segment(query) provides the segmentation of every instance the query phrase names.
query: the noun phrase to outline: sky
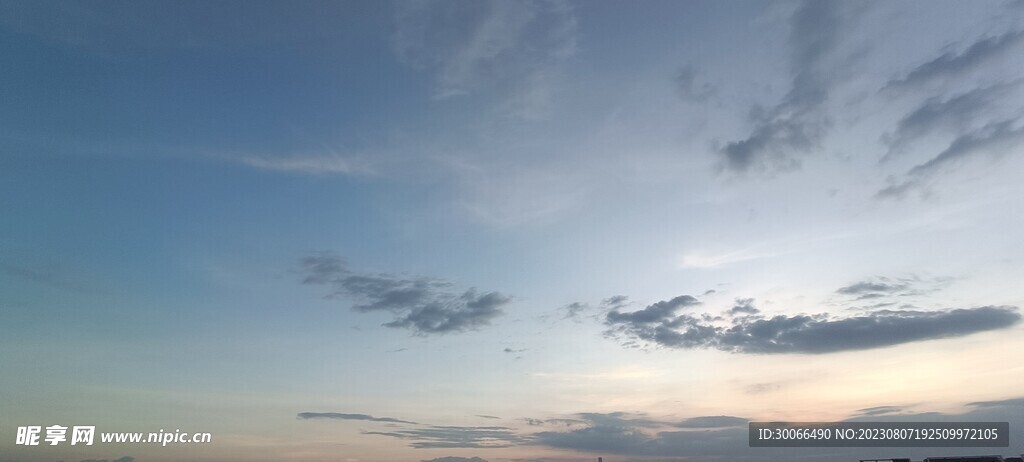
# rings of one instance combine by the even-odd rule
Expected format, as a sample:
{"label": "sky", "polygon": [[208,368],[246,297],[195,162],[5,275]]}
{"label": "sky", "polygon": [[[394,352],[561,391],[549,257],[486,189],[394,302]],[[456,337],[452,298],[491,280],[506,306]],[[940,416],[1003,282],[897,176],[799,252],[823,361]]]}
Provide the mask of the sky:
{"label": "sky", "polygon": [[[1024,181],[1024,1],[1002,1],[469,1],[0,1],[0,409],[0,461],[229,461],[459,462],[690,461],[856,460],[861,458],[1024,453],[1024,292]],[[1010,421],[1009,448],[749,448],[748,421]],[[209,431],[211,444],[16,445],[16,428],[31,425],[95,425],[99,432]]]}

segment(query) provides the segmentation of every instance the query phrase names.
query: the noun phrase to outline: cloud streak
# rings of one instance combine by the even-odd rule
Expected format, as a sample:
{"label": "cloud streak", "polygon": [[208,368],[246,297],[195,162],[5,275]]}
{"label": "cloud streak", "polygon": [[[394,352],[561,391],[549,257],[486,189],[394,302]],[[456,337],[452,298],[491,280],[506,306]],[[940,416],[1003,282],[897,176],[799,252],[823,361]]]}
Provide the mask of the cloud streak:
{"label": "cloud streak", "polygon": [[395,51],[400,60],[411,67],[431,73],[434,78],[434,98],[442,99],[475,94],[487,91],[502,95],[499,105],[507,114],[524,118],[535,118],[544,114],[550,107],[562,65],[576,53],[576,20],[571,6],[561,1],[539,1],[505,2],[489,1],[406,2],[399,5],[394,38]]}
{"label": "cloud streak", "polygon": [[927,181],[946,168],[970,158],[985,155],[992,157],[1000,157],[1010,153],[1024,144],[1024,126],[1019,126],[1016,118],[991,123],[971,132],[957,137],[947,148],[931,159],[914,167],[908,171],[904,180],[881,189],[875,196],[879,198],[902,198],[910,191],[923,185]]}
{"label": "cloud streak", "polygon": [[363,435],[370,435],[385,436],[410,441],[409,445],[414,448],[424,449],[441,448],[505,448],[527,443],[527,438],[518,434],[508,427],[489,426],[477,427],[447,426],[432,426],[427,428],[393,431],[389,432],[367,431]]}
{"label": "cloud streak", "polygon": [[984,38],[973,43],[961,52],[948,51],[936,58],[920,65],[913,69],[904,77],[890,81],[885,88],[905,88],[919,86],[936,80],[958,76],[968,72],[1003,55],[1017,45],[1021,43],[1024,38],[1024,31],[1010,31],[1000,35]]}
{"label": "cloud streak", "polygon": [[1019,88],[1021,81],[1017,81],[976,88],[949,98],[934,97],[926,100],[918,107],[900,120],[895,130],[882,136],[889,149],[883,161],[895,155],[904,153],[911,144],[933,133],[955,132],[962,133],[968,129],[972,123],[980,117],[995,112],[995,106],[1013,95]]}
{"label": "cloud streak", "polygon": [[304,257],[300,262],[303,284],[328,286],[332,291],[328,297],[341,297],[362,301],[351,306],[354,311],[366,313],[380,311],[392,313],[396,318],[382,325],[387,327],[408,329],[418,334],[442,334],[462,332],[485,326],[504,312],[500,308],[511,301],[511,297],[494,291],[480,292],[473,288],[457,292],[450,282],[425,277],[409,278],[383,273],[364,273],[350,270],[341,257],[328,253]]}
{"label": "cloud streak", "polygon": [[362,414],[341,413],[333,412],[302,412],[297,414],[297,418],[302,420],[315,419],[342,420],[353,420],[394,423],[415,424],[417,423],[388,417],[374,417],[370,415]]}

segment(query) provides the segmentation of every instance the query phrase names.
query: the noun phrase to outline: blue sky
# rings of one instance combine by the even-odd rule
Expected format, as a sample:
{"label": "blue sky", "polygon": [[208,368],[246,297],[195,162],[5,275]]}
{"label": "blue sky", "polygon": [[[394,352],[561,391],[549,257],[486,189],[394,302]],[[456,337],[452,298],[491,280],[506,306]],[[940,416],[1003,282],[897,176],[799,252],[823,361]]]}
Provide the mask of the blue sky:
{"label": "blue sky", "polygon": [[[946,419],[1007,420],[1020,429],[1024,247],[1021,243],[1024,155],[1024,3],[1015,1],[939,2],[393,2],[0,2],[0,320],[1,460],[393,461],[536,460],[776,460],[784,455],[827,460],[936,454],[912,448],[898,454],[863,454],[855,450],[767,450],[746,447],[747,420]],[[16,426],[93,423],[102,431],[151,431],[170,427],[213,433],[214,444],[189,446],[16,447]],[[1024,453],[1018,430],[1008,447],[983,452]]]}

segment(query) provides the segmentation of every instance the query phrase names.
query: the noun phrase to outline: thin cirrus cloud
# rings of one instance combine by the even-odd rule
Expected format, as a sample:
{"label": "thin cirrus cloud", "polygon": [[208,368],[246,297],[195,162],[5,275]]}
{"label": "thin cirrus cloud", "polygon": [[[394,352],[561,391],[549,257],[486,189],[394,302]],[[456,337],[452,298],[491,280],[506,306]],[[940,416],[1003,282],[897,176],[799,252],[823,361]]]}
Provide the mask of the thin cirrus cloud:
{"label": "thin cirrus cloud", "polygon": [[488,325],[494,319],[503,314],[501,307],[513,300],[509,296],[494,291],[480,292],[473,288],[462,291],[455,290],[451,282],[425,277],[410,278],[384,273],[371,273],[352,271],[341,257],[327,252],[301,258],[302,284],[327,286],[331,291],[328,297],[341,297],[360,301],[352,306],[353,310],[364,313],[381,311],[392,313],[395,319],[383,325],[387,327],[408,329],[420,335],[456,333],[479,328]]}
{"label": "thin cirrus cloud", "polygon": [[[1024,142],[1024,126],[1017,102],[1022,99],[1020,78],[973,88],[952,96],[932,96],[900,120],[896,128],[882,137],[890,149],[882,160],[887,160],[906,151],[910,145],[931,134],[954,133],[953,139],[943,150],[908,170],[901,179],[895,179],[876,193],[875,197],[882,199],[901,199],[911,192],[925,187],[937,176],[968,159],[979,158],[995,159],[1015,152]],[[1024,47],[1024,31],[1017,30],[977,40],[959,53],[948,51],[936,58],[918,66],[902,78],[890,81],[883,90],[897,89],[903,92],[929,88],[932,82],[958,79]]]}
{"label": "thin cirrus cloud", "polygon": [[302,420],[311,419],[346,420],[355,420],[394,423],[417,424],[415,422],[386,417],[374,417],[370,415],[362,414],[341,413],[333,412],[302,412],[297,415],[297,418]]}
{"label": "thin cirrus cloud", "polygon": [[409,446],[419,449],[444,448],[505,448],[527,443],[528,439],[508,427],[494,426],[469,427],[463,426],[430,426],[424,428],[390,431],[363,431],[363,435],[373,435],[390,437],[409,441]]}
{"label": "thin cirrus cloud", "polygon": [[446,456],[422,461],[424,462],[489,462],[486,460],[475,456],[470,458],[454,456]]}
{"label": "thin cirrus cloud", "polygon": [[[920,341],[956,337],[1013,326],[1022,320],[1017,307],[991,306],[933,311],[901,310],[882,310],[858,316],[838,317],[825,314],[766,317],[754,311],[753,300],[740,299],[738,303],[749,316],[733,317],[729,320],[706,313],[678,313],[683,309],[698,305],[693,296],[681,296],[672,300],[659,302],[635,312],[626,313],[615,310],[608,313],[605,321],[607,337],[675,349],[711,349],[744,354],[821,354],[878,348]],[[890,289],[876,285],[872,287],[858,287],[855,291],[871,289]]]}
{"label": "thin cirrus cloud", "polygon": [[889,198],[902,198],[909,192],[922,186],[944,169],[966,159],[981,156],[996,158],[1016,152],[1020,146],[1024,144],[1024,126],[1015,118],[991,123],[981,128],[958,137],[944,150],[931,159],[910,169],[905,176],[903,181],[888,186],[878,191],[876,197],[884,199]]}
{"label": "thin cirrus cloud", "polygon": [[950,132],[962,133],[973,125],[978,118],[998,111],[998,104],[1013,98],[1021,86],[1021,79],[982,87],[978,87],[951,97],[944,98],[939,96],[929,98],[899,121],[896,128],[882,137],[884,143],[888,144],[889,150],[883,161],[904,153],[915,142],[931,134]]}
{"label": "thin cirrus cloud", "polygon": [[352,157],[348,157],[337,154],[325,154],[321,155],[291,156],[249,156],[243,157],[237,160],[247,166],[263,170],[309,174],[338,175],[363,175],[371,173],[372,169],[365,163]]}
{"label": "thin cirrus cloud", "polygon": [[406,2],[399,5],[396,31],[393,38],[396,55],[403,63],[432,74],[434,82],[434,97],[440,99],[491,92],[500,96],[500,105],[508,114],[525,118],[534,118],[548,111],[563,64],[576,53],[576,20],[571,6],[559,0],[541,1],[505,2],[489,1],[420,2]]}
{"label": "thin cirrus cloud", "polygon": [[904,89],[923,85],[936,80],[960,76],[986,63],[993,61],[1011,51],[1017,46],[1024,42],[1024,31],[1010,31],[999,35],[987,37],[976,41],[959,53],[952,50],[948,51],[937,57],[916,67],[902,78],[891,80],[885,88]]}
{"label": "thin cirrus cloud", "polygon": [[349,420],[404,424],[415,426],[386,431],[362,431],[362,435],[372,435],[389,437],[408,441],[410,447],[421,449],[438,448],[503,448],[525,443],[528,439],[508,427],[498,426],[450,426],[421,424],[411,421],[387,417],[374,417],[368,414],[328,412],[303,412],[296,415],[301,420]]}

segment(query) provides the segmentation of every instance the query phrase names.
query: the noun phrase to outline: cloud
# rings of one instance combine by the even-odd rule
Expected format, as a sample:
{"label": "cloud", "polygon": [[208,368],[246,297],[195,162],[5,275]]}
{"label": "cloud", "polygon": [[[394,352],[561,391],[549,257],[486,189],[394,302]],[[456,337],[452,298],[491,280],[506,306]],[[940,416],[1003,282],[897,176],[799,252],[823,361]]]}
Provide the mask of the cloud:
{"label": "cloud", "polygon": [[728,314],[733,316],[740,315],[754,315],[760,313],[760,310],[753,306],[754,298],[738,298],[735,305],[728,311]]}
{"label": "cloud", "polygon": [[671,300],[658,302],[638,311],[627,313],[623,313],[615,309],[608,313],[607,318],[610,323],[621,323],[625,322],[639,324],[646,324],[658,322],[673,316],[678,309],[699,304],[700,302],[694,297],[687,295],[682,295]]}
{"label": "cloud", "polygon": [[262,170],[310,174],[335,175],[347,175],[368,174],[372,172],[364,160],[335,153],[303,156],[246,156],[238,158],[237,161],[245,165]]}
{"label": "cloud", "polygon": [[981,401],[968,403],[968,405],[979,409],[984,408],[1006,407],[1019,408],[1024,408],[1024,398],[1016,398],[1012,399],[991,401]]}
{"label": "cloud", "polygon": [[[691,427],[683,431],[664,431],[651,433],[652,429],[675,427],[670,423],[643,418],[629,419],[622,418],[626,413],[617,412],[608,414],[590,413],[579,414],[586,426],[565,431],[546,431],[533,434],[534,444],[588,452],[646,456],[686,456],[714,454],[720,457],[724,454],[733,454],[740,447],[745,447],[747,429],[730,425],[726,428],[706,426]],[[698,417],[690,420],[698,423],[705,419],[709,422],[722,417]]]}
{"label": "cloud", "polygon": [[0,273],[27,281],[52,287],[82,293],[87,293],[92,291],[85,286],[74,282],[69,281],[60,276],[53,271],[46,269],[32,269],[13,265],[0,264]]}
{"label": "cloud", "polygon": [[837,292],[842,294],[853,295],[858,295],[866,293],[881,292],[890,293],[905,289],[907,285],[903,284],[891,284],[880,282],[865,282],[867,281],[857,283],[838,289]]}
{"label": "cloud", "polygon": [[997,104],[1004,101],[1020,88],[1020,79],[1015,81],[976,88],[949,98],[934,97],[926,100],[918,107],[900,120],[894,131],[883,135],[883,140],[890,149],[883,160],[903,152],[914,142],[930,134],[950,132],[963,133],[978,117],[992,114]]}
{"label": "cloud", "polygon": [[322,253],[300,259],[303,284],[328,286],[333,290],[330,297],[342,297],[364,301],[351,307],[357,312],[385,311],[395,315],[395,319],[382,325],[389,327],[409,329],[419,334],[440,334],[460,332],[485,326],[503,313],[500,308],[511,301],[511,297],[497,292],[478,292],[474,287],[461,292],[454,290],[450,282],[423,277],[409,278],[383,273],[360,273],[348,269],[343,259],[330,253]]}
{"label": "cloud", "polygon": [[679,349],[712,348],[729,352],[751,354],[775,354],[796,353],[817,354],[877,348],[924,340],[955,337],[1012,326],[1020,321],[1021,316],[1015,307],[994,306],[940,311],[881,311],[853,317],[834,317],[826,314],[764,317],[759,315],[732,318],[730,322],[710,315],[675,314],[678,297],[668,302],[659,302],[639,311],[631,313],[609,312],[606,321],[606,336]]}
{"label": "cloud", "polygon": [[302,412],[296,415],[298,419],[322,419],[345,420],[355,420],[381,422],[412,424],[416,424],[416,422],[407,421],[388,417],[375,417],[364,414],[355,414],[331,412]]}
{"label": "cloud", "polygon": [[792,86],[782,102],[771,108],[756,108],[751,112],[755,128],[747,138],[727,143],[721,150],[725,167],[737,172],[743,172],[759,166],[771,170],[790,169],[799,166],[798,153],[806,153],[819,145],[829,126],[828,118],[821,108],[827,100],[833,78],[827,73],[827,60],[837,47],[844,20],[838,2],[804,1],[791,18],[790,44],[792,53],[790,63]]}
{"label": "cloud", "polygon": [[915,68],[902,78],[893,80],[888,83],[886,88],[904,88],[918,86],[937,80],[961,75],[987,62],[997,59],[1022,41],[1024,37],[1024,31],[1010,31],[1000,35],[984,38],[975,42],[959,53],[951,50],[944,53],[940,56]]}
{"label": "cloud", "polygon": [[679,71],[673,80],[677,92],[684,101],[700,103],[706,101],[717,92],[717,88],[713,85],[707,82],[698,84],[696,80],[696,70],[691,66],[686,66]]}
{"label": "cloud", "polygon": [[519,435],[507,427],[488,426],[478,427],[444,426],[432,426],[426,428],[395,431],[391,432],[377,432],[373,431],[363,432],[364,435],[372,435],[385,436],[410,441],[410,447],[423,449],[432,448],[504,448],[526,443],[528,439]]}
{"label": "cloud", "polygon": [[578,302],[573,302],[563,307],[566,313],[565,318],[578,318],[581,313],[590,308],[586,303]]}
{"label": "cloud", "polygon": [[628,296],[621,295],[616,295],[602,300],[601,304],[602,308],[613,310],[620,309],[627,306],[631,303]]}
{"label": "cloud", "polygon": [[716,428],[735,427],[747,425],[748,419],[738,417],[721,415],[723,416],[705,416],[689,418],[674,426],[680,428]]}
{"label": "cloud", "polygon": [[469,458],[453,456],[448,456],[427,460],[423,460],[420,462],[487,462],[486,460],[479,457],[473,457]]}
{"label": "cloud", "polygon": [[895,280],[884,277],[880,277],[874,279],[857,282],[843,287],[836,290],[836,293],[855,297],[858,300],[897,295],[912,295],[919,292],[911,288],[912,285],[921,281],[910,278],[903,278]]}
{"label": "cloud", "polygon": [[[598,454],[615,454],[630,457],[633,461],[637,457],[671,457],[696,462],[705,462],[726,460],[747,461],[780,460],[801,460],[834,461],[857,460],[857,456],[863,457],[864,448],[793,448],[774,450],[763,448],[749,448],[748,441],[747,419],[727,416],[692,417],[686,421],[714,423],[719,420],[732,425],[714,426],[693,426],[682,428],[669,422],[646,420],[660,425],[653,427],[644,427],[623,422],[610,426],[598,421],[585,421],[583,427],[556,431],[545,431],[532,434],[533,444]],[[1021,424],[1021,410],[1024,406],[1024,397],[1003,400],[968,404],[967,412],[959,414],[928,412],[913,414],[899,414],[895,412],[906,408],[899,406],[882,406],[865,410],[843,421],[904,421],[908,422],[963,421],[997,422],[1008,421],[1012,429]],[[934,453],[934,448],[905,448],[903,456],[919,460]],[[976,448],[948,449],[950,455],[964,455],[976,453]]]}
{"label": "cloud", "polygon": [[777,254],[775,252],[767,251],[761,251],[754,247],[721,253],[699,252],[690,253],[683,256],[680,265],[683,268],[697,268],[701,269],[714,268],[733,264],[745,261],[771,257]]}
{"label": "cloud", "polygon": [[931,159],[910,169],[902,182],[895,183],[881,190],[875,196],[879,198],[902,198],[910,191],[920,187],[928,180],[947,166],[971,157],[982,155],[996,157],[1007,154],[1024,144],[1024,126],[1017,126],[1017,119],[1009,119],[988,124],[971,132],[962,135],[953,140],[947,148]]}
{"label": "cloud", "polygon": [[394,40],[395,51],[400,60],[411,67],[431,73],[434,77],[434,97],[440,99],[491,92],[503,95],[500,105],[507,114],[527,118],[535,118],[549,111],[563,64],[576,53],[576,20],[572,7],[561,1],[528,1],[516,2],[462,0],[457,1],[438,1],[404,2],[398,5],[397,24]]}
{"label": "cloud", "polygon": [[905,408],[898,406],[878,406],[856,410],[857,416],[877,416],[897,414],[904,411]]}

